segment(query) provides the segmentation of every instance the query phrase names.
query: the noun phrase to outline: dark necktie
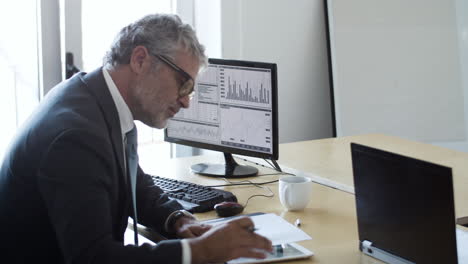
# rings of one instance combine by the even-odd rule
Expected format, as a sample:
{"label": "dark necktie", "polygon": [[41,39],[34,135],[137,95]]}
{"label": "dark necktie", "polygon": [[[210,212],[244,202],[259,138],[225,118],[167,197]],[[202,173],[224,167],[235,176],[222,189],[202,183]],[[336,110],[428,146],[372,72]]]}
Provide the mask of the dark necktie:
{"label": "dark necktie", "polygon": [[134,223],[135,245],[139,246],[138,245],[137,219],[136,200],[136,190],[137,170],[138,164],[137,141],[137,129],[135,125],[134,125],[133,129],[126,134],[126,150],[127,172],[130,180],[133,206],[134,220],[133,218]]}

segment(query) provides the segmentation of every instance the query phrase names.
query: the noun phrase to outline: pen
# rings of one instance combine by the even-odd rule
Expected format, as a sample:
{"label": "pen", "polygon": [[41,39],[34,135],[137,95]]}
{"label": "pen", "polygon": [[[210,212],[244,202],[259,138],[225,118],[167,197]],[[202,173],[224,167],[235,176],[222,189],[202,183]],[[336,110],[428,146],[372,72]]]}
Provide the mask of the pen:
{"label": "pen", "polygon": [[296,219],[295,224],[296,227],[300,227],[301,225],[301,221],[298,217],[298,219]]}
{"label": "pen", "polygon": [[258,230],[259,229],[254,227],[252,226],[247,228],[248,231],[253,233],[254,232]]}

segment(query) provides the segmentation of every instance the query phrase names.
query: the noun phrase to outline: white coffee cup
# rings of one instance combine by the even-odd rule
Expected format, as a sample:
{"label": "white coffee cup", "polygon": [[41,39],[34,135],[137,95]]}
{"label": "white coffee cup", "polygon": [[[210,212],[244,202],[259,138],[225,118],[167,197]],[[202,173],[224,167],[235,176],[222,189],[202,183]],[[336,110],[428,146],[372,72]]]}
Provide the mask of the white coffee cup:
{"label": "white coffee cup", "polygon": [[289,211],[299,210],[303,210],[308,204],[310,200],[311,193],[312,187],[311,179],[307,177],[299,176],[288,176],[280,178],[279,183],[279,195],[281,204]]}

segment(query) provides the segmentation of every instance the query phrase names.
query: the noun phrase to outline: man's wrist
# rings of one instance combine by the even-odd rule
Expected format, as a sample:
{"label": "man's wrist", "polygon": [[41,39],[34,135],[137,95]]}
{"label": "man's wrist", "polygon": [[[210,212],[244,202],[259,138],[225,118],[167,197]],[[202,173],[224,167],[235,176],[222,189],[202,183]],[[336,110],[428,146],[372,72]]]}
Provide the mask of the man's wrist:
{"label": "man's wrist", "polygon": [[175,224],[182,218],[188,218],[186,219],[196,220],[196,218],[189,212],[185,210],[177,210],[170,214],[166,220],[165,225],[165,229],[169,234],[173,234],[176,233],[176,228]]}
{"label": "man's wrist", "polygon": [[201,239],[199,237],[197,238],[193,238],[186,240],[190,243],[189,244],[191,251],[191,263],[193,264],[206,263],[206,258],[208,255]]}

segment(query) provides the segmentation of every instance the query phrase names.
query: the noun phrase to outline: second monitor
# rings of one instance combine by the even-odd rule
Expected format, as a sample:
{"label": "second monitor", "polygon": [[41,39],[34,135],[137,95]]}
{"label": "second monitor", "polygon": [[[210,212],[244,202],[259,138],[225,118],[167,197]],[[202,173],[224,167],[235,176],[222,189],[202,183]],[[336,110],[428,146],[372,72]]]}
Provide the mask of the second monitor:
{"label": "second monitor", "polygon": [[211,176],[230,177],[241,177],[257,175],[258,171],[255,167],[237,164],[231,154],[237,154],[262,158],[272,160],[275,165],[278,158],[278,131],[277,84],[277,65],[272,63],[217,59],[209,59],[209,63],[206,69],[198,76],[195,86],[195,94],[188,109],[183,109],[169,121],[165,134],[165,141],[206,149],[224,152],[225,164],[210,164],[204,163],[196,164],[191,167],[193,172]]}

